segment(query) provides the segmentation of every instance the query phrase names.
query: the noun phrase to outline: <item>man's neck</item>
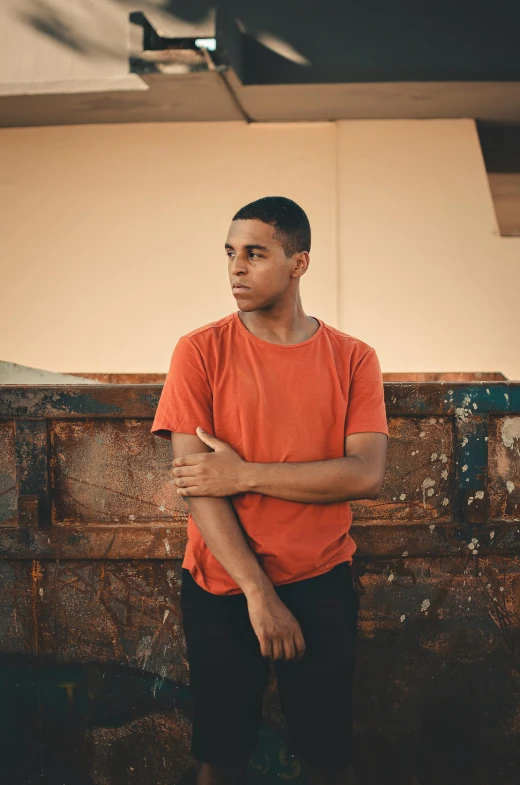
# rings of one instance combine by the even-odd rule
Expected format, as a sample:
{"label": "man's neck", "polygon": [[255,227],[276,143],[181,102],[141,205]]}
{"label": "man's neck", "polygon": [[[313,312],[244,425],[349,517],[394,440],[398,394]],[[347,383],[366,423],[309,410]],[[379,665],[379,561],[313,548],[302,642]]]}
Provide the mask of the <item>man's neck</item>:
{"label": "man's neck", "polygon": [[319,327],[319,323],[315,318],[308,316],[303,312],[289,316],[288,318],[286,314],[275,317],[268,316],[260,311],[244,312],[239,311],[238,316],[248,331],[262,340],[272,343],[287,345],[297,344],[308,339],[314,335]]}

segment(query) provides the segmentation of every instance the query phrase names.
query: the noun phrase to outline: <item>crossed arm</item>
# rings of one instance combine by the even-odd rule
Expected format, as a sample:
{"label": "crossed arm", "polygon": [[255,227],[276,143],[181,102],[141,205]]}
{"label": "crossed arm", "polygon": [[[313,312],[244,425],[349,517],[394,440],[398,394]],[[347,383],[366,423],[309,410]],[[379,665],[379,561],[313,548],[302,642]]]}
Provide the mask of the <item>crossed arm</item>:
{"label": "crossed arm", "polygon": [[[308,503],[331,503],[359,499],[374,499],[378,497],[384,480],[387,448],[387,434],[372,432],[350,434],[345,439],[345,456],[333,459],[299,463],[258,463],[246,462],[226,443],[206,433],[200,427],[197,432],[204,448],[193,454],[179,454],[174,458],[172,471],[177,491],[181,496],[230,496],[244,492],[255,492],[287,500]],[[179,434],[172,434],[172,438],[178,438]],[[215,452],[207,452],[208,446]]]}
{"label": "crossed arm", "polygon": [[178,493],[183,496],[208,548],[226,571],[242,590],[251,603],[263,603],[273,596],[273,586],[249,545],[247,534],[242,527],[227,496],[248,490],[280,498],[311,503],[328,503],[350,499],[377,498],[384,479],[388,438],[382,433],[353,434],[345,438],[345,458],[303,463],[284,463],[256,464],[244,462],[230,446],[198,429],[199,436],[172,432],[173,474]]}

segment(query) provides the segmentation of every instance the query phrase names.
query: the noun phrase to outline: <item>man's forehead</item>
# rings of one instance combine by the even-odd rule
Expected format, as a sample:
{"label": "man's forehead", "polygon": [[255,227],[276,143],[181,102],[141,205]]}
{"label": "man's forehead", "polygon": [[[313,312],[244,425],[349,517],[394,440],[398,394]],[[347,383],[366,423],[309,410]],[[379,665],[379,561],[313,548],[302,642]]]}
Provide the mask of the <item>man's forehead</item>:
{"label": "man's forehead", "polygon": [[275,237],[275,227],[258,220],[236,220],[231,223],[227,236],[226,243],[234,246],[239,245],[249,246],[257,244],[262,245],[275,244],[277,241]]}

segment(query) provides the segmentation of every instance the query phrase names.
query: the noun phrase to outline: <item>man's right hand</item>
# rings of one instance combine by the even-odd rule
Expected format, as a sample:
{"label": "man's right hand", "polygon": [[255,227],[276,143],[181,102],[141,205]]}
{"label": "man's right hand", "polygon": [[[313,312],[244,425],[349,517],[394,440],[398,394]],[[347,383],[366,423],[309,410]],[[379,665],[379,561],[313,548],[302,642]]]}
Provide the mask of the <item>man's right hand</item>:
{"label": "man's right hand", "polygon": [[247,596],[249,618],[260,644],[262,655],[274,659],[284,659],[296,662],[302,659],[305,652],[305,643],[299,623],[274,590],[265,594],[261,593]]}

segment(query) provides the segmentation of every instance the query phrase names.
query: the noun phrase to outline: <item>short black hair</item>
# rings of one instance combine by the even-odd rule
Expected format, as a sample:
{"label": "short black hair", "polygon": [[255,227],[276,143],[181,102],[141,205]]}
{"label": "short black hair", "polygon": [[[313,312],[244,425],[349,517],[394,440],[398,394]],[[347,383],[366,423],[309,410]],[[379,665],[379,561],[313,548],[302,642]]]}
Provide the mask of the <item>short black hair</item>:
{"label": "short black hair", "polygon": [[305,212],[297,203],[285,197],[273,196],[267,196],[252,202],[241,208],[234,216],[232,220],[259,220],[274,227],[277,238],[282,244],[287,259],[301,251],[310,251],[311,241],[311,232],[309,220]]}

